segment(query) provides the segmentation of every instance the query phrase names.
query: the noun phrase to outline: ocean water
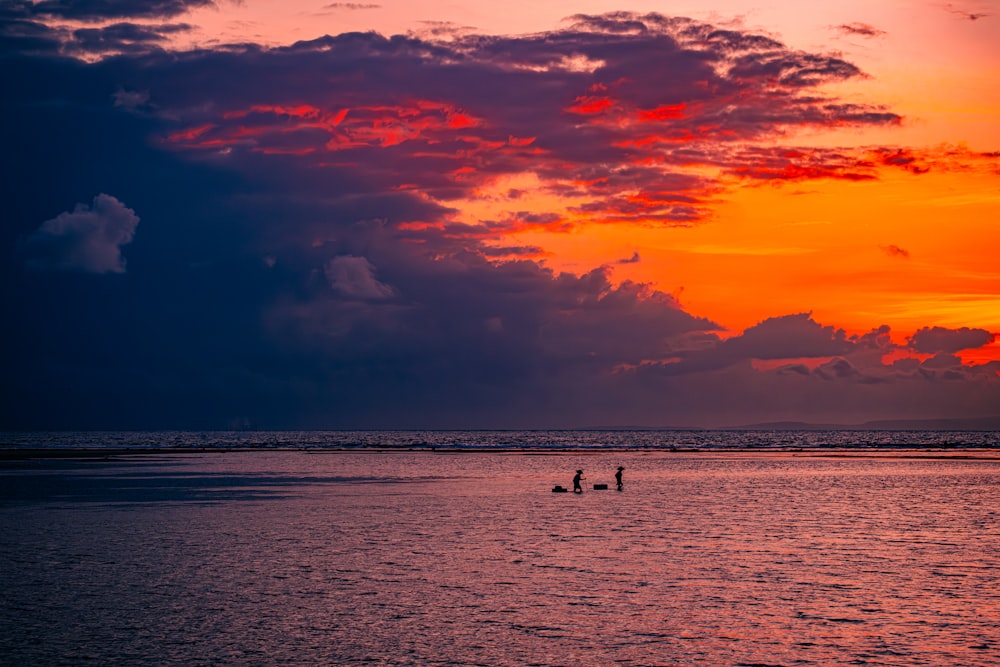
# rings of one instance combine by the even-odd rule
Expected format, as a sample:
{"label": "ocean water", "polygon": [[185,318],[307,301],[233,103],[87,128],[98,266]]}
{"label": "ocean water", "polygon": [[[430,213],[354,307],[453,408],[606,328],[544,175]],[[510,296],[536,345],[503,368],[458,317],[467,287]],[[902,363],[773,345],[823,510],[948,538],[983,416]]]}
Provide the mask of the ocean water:
{"label": "ocean water", "polygon": [[[624,450],[519,452],[326,450],[148,454],[67,460],[7,460],[0,466],[0,664],[7,665],[790,665],[1000,665],[1000,458],[992,451],[745,452]],[[584,494],[550,492],[555,483],[568,487],[577,468],[585,470]],[[625,489],[614,491],[613,471],[625,466]],[[594,491],[593,483],[609,483],[611,491]]]}
{"label": "ocean water", "polygon": [[512,449],[549,450],[643,450],[688,449],[726,450],[733,449],[853,449],[926,447],[943,448],[1000,448],[1000,431],[862,430],[732,430],[459,430],[273,431],[174,431],[0,432],[0,450],[15,448],[122,448],[126,449],[179,448],[227,449],[238,448],[265,449],[433,449],[437,448],[489,450]]}

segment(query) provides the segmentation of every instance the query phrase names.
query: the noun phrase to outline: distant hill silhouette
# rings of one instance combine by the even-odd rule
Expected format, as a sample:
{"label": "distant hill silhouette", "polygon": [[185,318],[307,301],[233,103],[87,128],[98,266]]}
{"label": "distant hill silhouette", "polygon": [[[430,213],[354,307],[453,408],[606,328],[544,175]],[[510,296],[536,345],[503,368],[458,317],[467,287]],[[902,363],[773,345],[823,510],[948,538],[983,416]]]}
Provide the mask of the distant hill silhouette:
{"label": "distant hill silhouette", "polygon": [[941,431],[1000,431],[1000,416],[990,416],[992,417],[966,418],[913,419],[878,420],[855,424],[823,424],[789,421],[758,423],[733,428],[751,430],[918,430]]}

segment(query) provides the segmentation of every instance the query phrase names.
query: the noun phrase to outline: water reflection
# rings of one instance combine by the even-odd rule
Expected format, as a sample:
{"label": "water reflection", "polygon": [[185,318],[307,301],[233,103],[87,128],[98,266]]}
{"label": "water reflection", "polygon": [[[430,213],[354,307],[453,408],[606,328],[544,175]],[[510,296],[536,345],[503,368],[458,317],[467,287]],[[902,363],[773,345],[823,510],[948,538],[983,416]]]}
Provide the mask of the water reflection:
{"label": "water reflection", "polygon": [[[997,664],[1000,474],[996,462],[663,454],[526,456],[485,454],[377,453],[321,454],[266,452],[202,456],[140,465],[120,463],[9,468],[3,472],[0,517],[1,654],[4,664],[252,663],[433,665],[868,664]],[[549,489],[580,467],[593,482],[610,481],[618,464],[629,470],[627,489],[554,495]],[[47,490],[33,495],[9,491],[40,484]]]}

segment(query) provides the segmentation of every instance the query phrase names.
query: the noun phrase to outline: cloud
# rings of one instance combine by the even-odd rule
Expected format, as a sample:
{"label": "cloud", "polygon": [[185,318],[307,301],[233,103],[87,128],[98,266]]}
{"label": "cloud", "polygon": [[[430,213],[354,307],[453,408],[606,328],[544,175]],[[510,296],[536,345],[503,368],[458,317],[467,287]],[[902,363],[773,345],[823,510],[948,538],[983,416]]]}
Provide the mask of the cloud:
{"label": "cloud", "polygon": [[612,286],[606,267],[583,275],[557,274],[529,261],[508,261],[496,266],[471,253],[427,262],[409,248],[398,247],[385,236],[387,229],[369,229],[360,235],[385,281],[402,287],[392,302],[360,303],[330,299],[318,291],[294,302],[283,301],[270,310],[267,319],[272,338],[287,342],[289,349],[312,351],[323,360],[320,366],[335,369],[338,409],[356,411],[359,419],[372,415],[372,401],[395,406],[391,418],[427,423],[433,414],[450,413],[450,423],[468,424],[489,422],[560,423],[570,413],[607,400],[618,403],[612,386],[637,382],[637,375],[622,375],[616,369],[635,366],[668,352],[671,340],[718,326],[684,312],[672,297],[635,283]]}
{"label": "cloud", "polygon": [[[874,156],[868,151],[780,147],[779,139],[800,128],[896,125],[901,117],[882,106],[846,103],[818,92],[820,85],[862,77],[858,67],[838,58],[795,51],[768,37],[718,29],[691,20],[620,12],[599,17],[580,16],[567,28],[540,35],[512,36],[463,35],[447,41],[371,34],[338,35],[271,50],[234,48],[230,53],[197,55],[202,79],[218,81],[217,87],[184,87],[167,63],[150,62],[148,86],[171,91],[171,103],[160,111],[177,125],[165,135],[166,145],[201,156],[294,155],[301,167],[339,172],[339,165],[352,165],[352,179],[366,179],[371,187],[418,192],[440,202],[469,197],[501,176],[534,173],[542,190],[564,199],[573,224],[592,222],[685,226],[707,220],[711,206],[727,187],[712,171],[753,181],[795,181],[820,178],[871,179],[896,156]],[[336,71],[322,87],[312,86],[310,72]],[[226,80],[221,71],[233,67],[255,75]]]}
{"label": "cloud", "polygon": [[[344,34],[278,48],[242,44],[171,53],[161,39],[165,18],[110,17],[79,36],[26,14],[5,24],[2,123],[7,129],[2,194],[12,204],[0,233],[8,265],[0,303],[12,327],[0,327],[0,398],[7,406],[1,427],[217,428],[242,415],[270,428],[645,425],[723,425],[787,418],[839,421],[892,417],[986,413],[1000,403],[998,365],[961,363],[954,342],[931,344],[923,333],[910,346],[894,346],[887,326],[856,337],[802,313],[770,318],[740,333],[728,332],[649,284],[615,281],[618,263],[573,274],[549,268],[540,234],[569,234],[586,225],[688,226],[705,223],[732,187],[823,179],[876,180],[889,168],[916,179],[927,169],[968,170],[989,160],[967,149],[838,148],[798,145],[816,129],[892,127],[903,121],[891,108],[839,98],[828,82],[849,82],[865,75],[842,58],[800,52],[769,37],[651,13],[582,16],[554,31],[525,36],[463,34],[442,42],[410,35]],[[133,235],[139,218],[108,194],[53,219],[52,202],[75,202],[95,192],[114,192],[143,215],[143,234]],[[68,271],[122,272],[128,242],[129,272],[117,280],[81,280]]]}
{"label": "cloud", "polygon": [[150,95],[148,91],[129,91],[119,87],[112,95],[114,102],[114,106],[122,108],[131,111],[137,110],[148,105],[150,99]]}
{"label": "cloud", "polygon": [[538,246],[485,246],[481,249],[481,253],[486,257],[508,258],[513,256],[528,257],[539,257],[546,254],[544,249]]}
{"label": "cloud", "polygon": [[332,288],[344,297],[358,299],[368,299],[377,300],[391,298],[394,293],[393,288],[375,279],[375,268],[365,257],[345,256],[339,256],[331,259],[324,265],[324,273]]}
{"label": "cloud", "polygon": [[993,12],[977,10],[978,8],[974,9],[969,5],[963,6],[956,6],[952,3],[947,3],[942,6],[946,11],[967,20],[974,21],[993,16]]}
{"label": "cloud", "polygon": [[98,194],[90,207],[78,203],[72,212],[65,212],[54,218],[43,223],[40,228],[25,239],[22,249],[27,267],[37,270],[73,270],[91,273],[125,273],[125,261],[121,253],[121,247],[132,242],[139,219],[133,210],[128,208],[114,197],[104,194]]}
{"label": "cloud", "polygon": [[985,330],[965,327],[957,329],[949,329],[936,326],[922,328],[915,332],[909,339],[908,346],[916,352],[930,354],[943,353],[952,354],[964,350],[980,348],[991,343],[996,339],[996,335]]}
{"label": "cloud", "polygon": [[742,334],[714,342],[699,349],[679,352],[671,358],[654,365],[667,375],[678,375],[724,368],[753,360],[770,360],[829,357],[846,354],[854,350],[856,343],[847,339],[845,332],[830,326],[823,326],[814,321],[808,313],[771,318],[745,330]]}
{"label": "cloud", "polygon": [[323,6],[324,9],[337,9],[358,10],[379,9],[383,6],[379,4],[346,2],[335,2]]}
{"label": "cloud", "polygon": [[884,36],[887,32],[874,27],[869,24],[857,22],[846,24],[842,24],[835,27],[836,30],[844,34],[854,36],[858,36],[866,38],[872,38]]}
{"label": "cloud", "polygon": [[13,0],[6,12],[20,15],[83,21],[101,21],[125,18],[141,18],[152,19],[177,16],[193,9],[215,6],[214,0],[42,0],[35,2],[23,0]]}
{"label": "cloud", "polygon": [[889,244],[887,245],[879,246],[881,250],[891,257],[897,257],[903,259],[910,259],[910,252],[893,244]]}
{"label": "cloud", "polygon": [[721,346],[734,351],[736,358],[775,359],[805,357],[819,357],[844,354],[854,347],[848,340],[844,331],[831,326],[825,326],[817,323],[808,312],[780,317],[770,318],[748,329],[741,335],[723,342]]}
{"label": "cloud", "polygon": [[111,53],[142,53],[159,44],[165,43],[172,35],[191,30],[191,26],[183,23],[175,24],[143,25],[127,22],[120,22],[97,28],[82,28],[72,31],[73,40],[64,45],[64,49],[69,52],[94,53],[106,54]]}
{"label": "cloud", "polygon": [[[172,18],[197,8],[214,5],[213,0],[155,0],[151,2],[124,0],[44,0],[40,2],[13,0],[0,9],[0,43],[5,53],[37,54],[56,53],[88,58],[126,53],[137,55],[162,46],[179,33],[191,30],[193,26],[183,23],[137,23],[132,20],[152,21]],[[65,21],[105,24],[92,27],[66,28]]]}
{"label": "cloud", "polygon": [[819,365],[814,372],[815,375],[825,380],[834,380],[853,379],[859,377],[860,373],[850,362],[842,358],[837,358]]}

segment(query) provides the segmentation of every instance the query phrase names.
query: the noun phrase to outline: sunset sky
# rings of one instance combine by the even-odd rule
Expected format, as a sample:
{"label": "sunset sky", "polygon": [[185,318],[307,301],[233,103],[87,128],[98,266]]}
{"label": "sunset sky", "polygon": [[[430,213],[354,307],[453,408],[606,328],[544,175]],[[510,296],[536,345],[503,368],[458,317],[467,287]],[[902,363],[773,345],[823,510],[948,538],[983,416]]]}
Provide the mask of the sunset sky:
{"label": "sunset sky", "polygon": [[725,426],[784,420],[849,423],[880,419],[965,418],[1000,414],[1000,0],[792,2],[441,1],[16,0],[0,6],[0,78],[3,94],[2,361],[0,428],[423,428]]}

